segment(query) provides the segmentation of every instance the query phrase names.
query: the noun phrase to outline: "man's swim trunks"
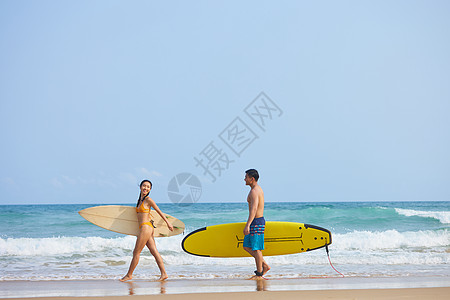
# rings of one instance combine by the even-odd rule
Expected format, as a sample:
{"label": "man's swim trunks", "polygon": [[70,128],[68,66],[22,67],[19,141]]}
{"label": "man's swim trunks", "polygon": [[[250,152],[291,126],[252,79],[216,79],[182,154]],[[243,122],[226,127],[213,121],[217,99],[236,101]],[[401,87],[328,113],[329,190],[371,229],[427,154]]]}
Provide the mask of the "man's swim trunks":
{"label": "man's swim trunks", "polygon": [[264,217],[259,217],[261,218],[255,218],[252,222],[250,226],[250,233],[249,235],[245,235],[244,240],[243,246],[246,247],[250,248],[253,250],[264,250],[264,239],[265,221]]}

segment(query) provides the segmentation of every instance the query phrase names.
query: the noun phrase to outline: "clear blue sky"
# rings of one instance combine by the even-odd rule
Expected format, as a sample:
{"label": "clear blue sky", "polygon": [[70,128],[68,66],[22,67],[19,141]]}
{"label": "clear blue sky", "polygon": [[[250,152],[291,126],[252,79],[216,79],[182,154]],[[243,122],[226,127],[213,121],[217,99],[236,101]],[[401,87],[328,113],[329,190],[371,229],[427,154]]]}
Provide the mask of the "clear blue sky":
{"label": "clear blue sky", "polygon": [[[98,1],[22,1],[2,0],[0,4],[0,204],[53,203],[133,203],[137,197],[139,181],[148,177],[154,182],[153,197],[157,202],[170,202],[167,191],[169,182],[175,175],[186,172],[198,177],[202,185],[201,202],[244,202],[248,191],[242,179],[247,168],[258,168],[267,201],[450,200],[450,1]],[[195,163],[211,142],[231,162],[214,181]],[[266,121],[264,131],[244,113],[247,107],[262,91],[280,108]],[[238,157],[224,142],[233,128],[233,122],[236,118],[253,130],[233,142],[241,148],[251,141]]]}

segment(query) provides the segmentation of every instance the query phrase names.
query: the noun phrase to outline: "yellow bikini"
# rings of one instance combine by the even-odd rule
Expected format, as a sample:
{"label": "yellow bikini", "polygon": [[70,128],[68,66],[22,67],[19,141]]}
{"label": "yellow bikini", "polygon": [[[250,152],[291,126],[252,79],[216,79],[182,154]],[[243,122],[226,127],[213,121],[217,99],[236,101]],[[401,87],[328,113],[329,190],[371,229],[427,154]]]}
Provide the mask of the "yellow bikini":
{"label": "yellow bikini", "polygon": [[156,228],[154,225],[152,220],[151,219],[150,209],[143,206],[143,200],[141,204],[139,207],[136,207],[136,212],[139,213],[148,213],[150,218],[150,221],[148,222],[144,222],[139,225],[139,228],[140,230],[143,225],[153,226],[151,227]]}
{"label": "yellow bikini", "polygon": [[150,209],[149,208],[145,208],[143,205],[143,201],[142,201],[140,206],[138,207],[136,207],[136,212],[139,213],[149,213],[150,211]]}

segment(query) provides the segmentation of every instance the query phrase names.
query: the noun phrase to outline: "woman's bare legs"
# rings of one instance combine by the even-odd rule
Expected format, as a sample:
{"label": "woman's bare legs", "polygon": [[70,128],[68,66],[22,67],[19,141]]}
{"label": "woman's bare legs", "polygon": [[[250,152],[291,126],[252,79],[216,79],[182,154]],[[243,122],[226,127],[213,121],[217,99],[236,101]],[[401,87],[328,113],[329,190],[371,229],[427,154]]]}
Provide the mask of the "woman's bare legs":
{"label": "woman's bare legs", "polygon": [[160,270],[161,275],[159,279],[159,281],[163,281],[167,279],[169,277],[168,276],[166,272],[163,260],[161,256],[156,247],[156,244],[153,236],[153,234],[147,242],[146,245],[150,251],[152,255],[153,255]]}
{"label": "woman's bare legs", "polygon": [[[125,281],[130,280],[132,279],[132,275],[139,261],[141,252],[146,245],[149,240],[153,238],[153,228],[143,225],[138,237],[137,238],[134,250],[133,251],[133,256],[129,269],[127,273],[120,281]],[[144,228],[144,227],[148,227],[149,228]]]}

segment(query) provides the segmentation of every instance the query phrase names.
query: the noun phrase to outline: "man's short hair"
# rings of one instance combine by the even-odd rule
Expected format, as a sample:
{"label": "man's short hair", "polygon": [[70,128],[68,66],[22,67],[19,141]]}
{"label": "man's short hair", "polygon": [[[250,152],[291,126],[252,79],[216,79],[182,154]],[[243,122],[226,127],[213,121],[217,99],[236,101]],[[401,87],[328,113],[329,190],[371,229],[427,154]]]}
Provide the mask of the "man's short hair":
{"label": "man's short hair", "polygon": [[258,181],[259,177],[258,171],[255,169],[250,169],[245,172],[249,177],[251,177],[255,179],[255,181]]}

